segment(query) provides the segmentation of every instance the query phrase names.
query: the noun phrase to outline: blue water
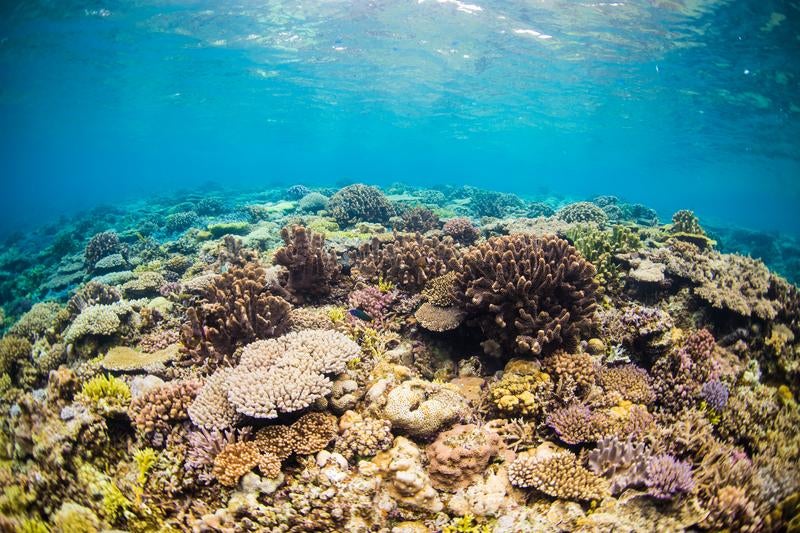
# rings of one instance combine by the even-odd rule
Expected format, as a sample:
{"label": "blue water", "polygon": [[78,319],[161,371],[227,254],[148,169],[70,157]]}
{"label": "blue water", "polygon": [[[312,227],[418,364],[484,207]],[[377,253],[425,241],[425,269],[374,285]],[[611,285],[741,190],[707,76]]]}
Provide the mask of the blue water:
{"label": "blue water", "polygon": [[665,221],[678,208],[694,209],[704,223],[800,234],[800,7],[783,1],[535,1],[435,0],[353,2],[347,1],[3,1],[0,10],[0,155],[1,167],[0,234],[102,203],[112,203],[184,188],[199,189],[210,181],[236,188],[296,183],[329,184],[345,181],[472,184],[538,197],[583,198],[607,193],[654,207]]}

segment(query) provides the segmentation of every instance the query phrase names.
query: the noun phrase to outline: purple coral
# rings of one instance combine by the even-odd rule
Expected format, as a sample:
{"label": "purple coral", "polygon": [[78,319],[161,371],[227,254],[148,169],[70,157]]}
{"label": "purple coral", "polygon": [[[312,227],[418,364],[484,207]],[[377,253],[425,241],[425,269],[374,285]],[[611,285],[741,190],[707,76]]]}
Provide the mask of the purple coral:
{"label": "purple coral", "polygon": [[210,472],[217,455],[229,444],[243,441],[250,437],[252,427],[244,427],[243,428],[226,431],[213,430],[209,431],[201,428],[190,432],[187,437],[188,443],[184,465],[187,472],[198,472],[198,479],[206,483],[211,482],[214,478]]}
{"label": "purple coral", "polygon": [[360,309],[366,312],[371,318],[377,322],[382,322],[389,309],[390,305],[394,302],[397,296],[396,291],[383,292],[376,287],[372,286],[367,286],[352,292],[349,296],[349,306]]}
{"label": "purple coral", "polygon": [[708,406],[715,411],[720,412],[726,407],[729,396],[729,391],[727,386],[716,378],[707,382],[701,387],[701,396]]}
{"label": "purple coral", "polygon": [[679,495],[691,492],[695,486],[690,463],[675,459],[672,455],[663,454],[651,458],[647,467],[647,478],[646,483],[649,495],[658,499],[671,499]]}
{"label": "purple coral", "polygon": [[673,322],[669,314],[656,307],[634,306],[626,309],[620,320],[626,326],[640,336],[644,337],[648,337],[662,334],[670,330],[673,326]]}
{"label": "purple coral", "polygon": [[553,411],[547,418],[546,422],[549,427],[554,430],[561,440],[569,444],[577,444],[593,440],[594,428],[593,412],[585,405],[576,403]]}
{"label": "purple coral", "polygon": [[589,452],[587,458],[590,469],[596,474],[606,476],[610,481],[611,494],[618,494],[627,487],[645,484],[647,477],[647,470],[649,455],[643,443],[633,444],[632,440],[620,441],[615,435],[599,440],[596,449]]}

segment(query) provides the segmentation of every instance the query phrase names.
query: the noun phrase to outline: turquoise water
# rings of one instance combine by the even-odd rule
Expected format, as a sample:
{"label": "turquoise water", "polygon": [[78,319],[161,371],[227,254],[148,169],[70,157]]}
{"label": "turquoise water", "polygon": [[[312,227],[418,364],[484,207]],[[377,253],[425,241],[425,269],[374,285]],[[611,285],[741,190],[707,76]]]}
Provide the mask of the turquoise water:
{"label": "turquoise water", "polygon": [[291,184],[334,184],[348,181],[473,184],[533,197],[582,199],[598,194],[612,194],[653,207],[665,221],[679,208],[694,209],[705,224],[799,234],[800,164],[800,31],[798,5],[780,1],[662,1],[658,2],[421,0],[417,1],[234,2],[138,1],[3,2],[0,20],[0,157],[3,162],[0,225],[3,234],[101,203],[112,203],[184,188],[199,190],[209,181],[235,188]]}

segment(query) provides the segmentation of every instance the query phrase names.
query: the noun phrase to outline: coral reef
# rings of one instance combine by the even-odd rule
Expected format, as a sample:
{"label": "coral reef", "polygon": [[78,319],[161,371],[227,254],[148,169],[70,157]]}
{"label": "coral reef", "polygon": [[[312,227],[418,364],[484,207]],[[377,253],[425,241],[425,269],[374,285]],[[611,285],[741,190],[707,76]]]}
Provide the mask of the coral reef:
{"label": "coral reef", "polygon": [[[553,210],[558,198],[513,195],[454,186],[422,190],[402,183],[383,190],[359,185],[336,189],[296,186],[247,192],[213,190],[154,199],[152,203],[93,211],[20,237],[0,253],[0,402],[6,413],[0,424],[0,531],[445,531],[780,531],[796,529],[800,475],[800,346],[800,291],[756,259],[730,253],[731,229],[701,227],[693,214],[683,211],[661,226],[653,210],[606,195]],[[770,256],[782,254],[775,239],[748,238]]]}

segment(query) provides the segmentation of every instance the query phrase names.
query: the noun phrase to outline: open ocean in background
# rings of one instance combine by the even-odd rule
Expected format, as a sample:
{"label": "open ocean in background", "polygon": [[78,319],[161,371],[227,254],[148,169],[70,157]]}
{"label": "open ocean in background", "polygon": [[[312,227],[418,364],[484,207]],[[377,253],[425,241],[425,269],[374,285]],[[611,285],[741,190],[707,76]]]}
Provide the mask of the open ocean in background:
{"label": "open ocean in background", "polygon": [[301,183],[311,186],[350,183],[468,184],[556,202],[609,194],[655,208],[664,222],[678,209],[694,209],[704,225],[800,235],[800,52],[798,6],[787,2],[663,1],[432,1],[142,1],[5,1],[0,9],[0,153],[3,192],[0,196],[0,233],[6,235],[92,206],[217,185],[234,189]]}

